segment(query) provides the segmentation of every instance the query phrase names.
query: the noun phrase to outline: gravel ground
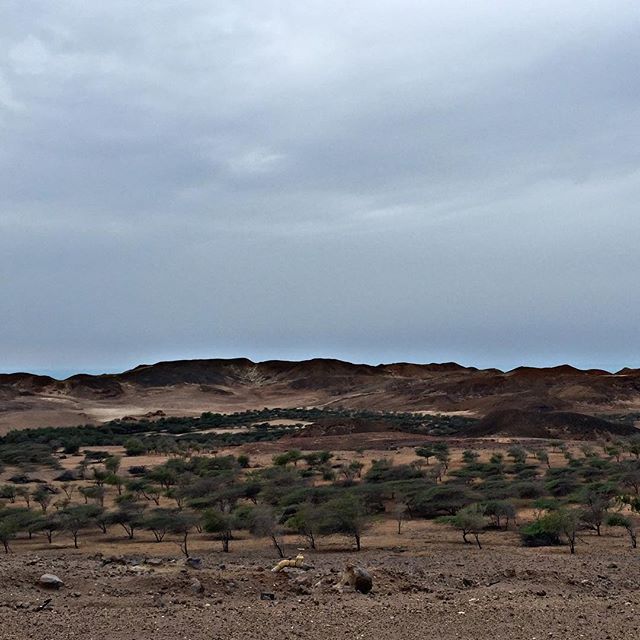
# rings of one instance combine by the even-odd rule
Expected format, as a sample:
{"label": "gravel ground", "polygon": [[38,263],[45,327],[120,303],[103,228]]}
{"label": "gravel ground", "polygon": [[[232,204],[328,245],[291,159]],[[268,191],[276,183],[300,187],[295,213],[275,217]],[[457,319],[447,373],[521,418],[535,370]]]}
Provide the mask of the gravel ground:
{"label": "gravel ground", "polygon": [[[255,553],[202,554],[203,569],[192,569],[176,558],[90,556],[56,550],[34,554],[11,554],[0,559],[0,636],[1,640],[69,638],[124,640],[213,640],[307,638],[311,639],[364,638],[389,639],[412,638],[533,639],[554,638],[634,639],[640,637],[640,555],[631,551],[570,556],[565,550],[537,550],[510,548],[478,550],[462,546],[417,556],[391,551],[366,551],[360,554],[327,553],[309,557],[315,569],[284,574],[271,574],[272,557]],[[374,577],[374,590],[368,595],[334,589],[345,563],[351,560],[368,569]],[[66,583],[59,591],[47,591],[36,584],[42,573],[55,573]],[[260,600],[261,592],[274,593],[275,600]],[[34,610],[51,597],[51,603],[40,611]]]}

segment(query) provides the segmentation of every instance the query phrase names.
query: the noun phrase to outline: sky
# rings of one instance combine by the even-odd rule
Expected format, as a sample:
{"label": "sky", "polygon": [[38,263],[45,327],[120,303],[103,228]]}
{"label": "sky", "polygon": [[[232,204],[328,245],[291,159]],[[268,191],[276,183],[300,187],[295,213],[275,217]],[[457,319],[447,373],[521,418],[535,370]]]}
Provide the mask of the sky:
{"label": "sky", "polygon": [[503,368],[564,363],[612,370],[640,365],[640,73],[640,4],[635,0],[501,0],[304,0],[108,0],[1,0],[0,5],[0,371],[46,372],[62,376],[79,371],[112,371],[166,359],[246,356],[256,360],[334,357],[361,362],[443,362]]}

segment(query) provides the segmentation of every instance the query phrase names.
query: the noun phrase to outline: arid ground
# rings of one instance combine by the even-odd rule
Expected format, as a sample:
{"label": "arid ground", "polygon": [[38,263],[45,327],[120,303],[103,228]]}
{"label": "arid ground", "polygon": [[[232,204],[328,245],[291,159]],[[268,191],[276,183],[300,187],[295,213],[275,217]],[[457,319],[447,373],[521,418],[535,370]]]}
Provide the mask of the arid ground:
{"label": "arid ground", "polygon": [[[306,572],[271,574],[275,556],[254,540],[237,540],[229,554],[220,553],[217,542],[198,541],[196,551],[203,562],[203,569],[186,568],[173,544],[91,542],[78,551],[49,547],[40,542],[0,560],[0,636],[3,640],[69,638],[124,640],[214,639],[347,638],[499,638],[525,640],[547,638],[630,639],[638,637],[640,622],[640,561],[622,536],[603,540],[589,537],[574,557],[565,548],[538,550],[518,547],[514,535],[486,535],[483,550],[462,544],[459,536],[435,531],[427,524],[409,522],[399,537],[388,527],[377,528],[366,540],[366,548],[357,555],[333,541],[324,552],[305,554],[314,568]],[[347,561],[354,561],[371,571],[375,586],[368,596],[353,592],[339,593],[334,587]],[[40,574],[52,571],[66,583],[59,591],[49,592],[35,585]],[[51,604],[39,612],[34,610],[50,597]],[[274,594],[275,600],[260,600],[264,592]]]}
{"label": "arid ground", "polygon": [[[241,532],[231,543],[231,553],[222,553],[220,543],[207,534],[194,535],[190,556],[202,559],[202,568],[187,566],[174,540],[153,543],[146,532],[129,541],[121,530],[113,527],[106,536],[94,530],[83,534],[77,551],[62,533],[49,545],[42,536],[16,541],[11,554],[0,556],[0,636],[1,640],[67,638],[123,640],[214,640],[304,638],[472,638],[539,639],[546,638],[629,639],[638,637],[640,622],[640,555],[631,549],[624,531],[609,531],[601,539],[589,531],[580,538],[577,555],[570,555],[566,546],[534,549],[521,547],[517,531],[483,533],[483,549],[464,544],[459,532],[427,520],[406,520],[399,535],[394,519],[378,519],[363,539],[363,550],[356,554],[347,538],[334,536],[320,540],[318,552],[306,549],[298,536],[286,537],[288,556],[303,552],[311,570],[292,569],[274,575],[270,570],[278,558],[268,542]],[[342,571],[349,561],[367,569],[373,577],[373,590],[368,595],[336,589]],[[368,467],[380,451],[336,451],[336,460],[358,457]],[[263,451],[252,450],[254,465],[267,464],[282,444],[270,442]],[[52,592],[36,584],[43,573],[53,573],[62,579],[65,586]],[[509,442],[473,442],[483,459]],[[156,464],[164,460],[158,456],[123,458],[123,471],[134,464]],[[411,448],[402,448],[388,453],[398,465],[416,457]],[[65,468],[72,468],[80,459],[77,455],[62,460]],[[461,465],[461,449],[452,456],[452,469]],[[53,470],[41,469],[40,476],[50,482]],[[561,464],[561,453],[551,453],[551,464]],[[274,600],[260,598],[272,593]]]}

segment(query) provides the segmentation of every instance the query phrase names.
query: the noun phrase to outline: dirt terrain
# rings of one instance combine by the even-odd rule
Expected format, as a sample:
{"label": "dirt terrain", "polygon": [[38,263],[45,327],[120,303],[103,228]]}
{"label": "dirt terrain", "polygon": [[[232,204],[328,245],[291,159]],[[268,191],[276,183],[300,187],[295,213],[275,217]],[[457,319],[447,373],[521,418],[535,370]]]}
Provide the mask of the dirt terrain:
{"label": "dirt terrain", "polygon": [[[267,539],[254,537],[245,531],[236,533],[229,553],[222,553],[220,542],[208,533],[193,533],[189,555],[202,561],[201,569],[189,566],[181,555],[174,535],[155,543],[149,532],[141,530],[131,541],[117,525],[103,535],[95,527],[82,533],[77,551],[68,535],[60,532],[49,545],[42,535],[15,540],[10,555],[0,554],[0,640],[74,638],[121,640],[205,640],[365,638],[396,639],[424,637],[529,640],[546,638],[629,639],[638,637],[640,622],[640,568],[637,550],[632,550],[625,532],[607,528],[601,538],[591,531],[581,534],[576,555],[570,555],[567,547],[522,548],[516,528],[506,531],[490,530],[482,534],[482,549],[464,544],[459,532],[428,519],[405,520],[399,535],[395,519],[381,516],[363,536],[363,551],[355,553],[350,539],[340,536],[320,537],[317,552],[306,548],[303,539],[292,534],[285,537],[287,556],[303,553],[311,570],[291,569],[277,575],[269,571],[279,559]],[[509,444],[509,438],[451,442],[451,470],[461,468],[463,446],[473,445],[483,461]],[[373,576],[373,590],[367,595],[335,588],[348,562],[365,568]],[[289,446],[283,441],[249,444],[222,453],[249,452],[255,467],[269,466],[273,454]],[[335,463],[359,459],[367,470],[381,452],[375,446],[362,451],[335,450]],[[398,442],[385,454],[401,465],[415,459],[415,450]],[[122,458],[123,473],[133,465],[155,465],[166,461],[166,456],[135,456]],[[54,573],[65,585],[52,591],[37,584],[44,573]],[[41,467],[32,474],[49,482],[60,471]],[[551,466],[567,463],[561,450],[549,450]],[[62,458],[63,468],[75,468],[83,455]],[[579,456],[581,442],[566,443],[568,450]],[[123,454],[122,447],[97,447],[112,454]],[[7,468],[0,476],[3,483],[16,469]],[[533,514],[523,511],[519,516],[529,520]],[[316,438],[292,440],[312,443]]]}
{"label": "dirt terrain", "polygon": [[[394,639],[423,637],[531,640],[545,638],[630,639],[638,637],[640,622],[640,577],[637,558],[623,537],[603,540],[590,535],[574,557],[565,549],[526,549],[515,546],[514,534],[486,534],[483,550],[464,545],[452,531],[448,537],[425,522],[409,522],[401,536],[381,528],[365,539],[365,549],[357,555],[333,541],[321,553],[304,552],[313,569],[273,575],[274,555],[253,540],[238,540],[229,554],[218,552],[218,542],[200,540],[195,549],[204,566],[200,569],[187,568],[172,544],[92,542],[79,551],[54,549],[40,543],[0,560],[0,636],[1,640],[67,638],[225,640],[301,638],[367,638]],[[338,592],[335,586],[347,561],[354,561],[371,572],[374,583],[372,593]],[[50,592],[35,584],[42,573],[54,573],[66,583],[59,591]],[[264,592],[273,593],[275,600],[260,600]],[[41,611],[34,611],[50,597],[52,603]]]}
{"label": "dirt terrain", "polygon": [[339,407],[376,410],[450,413],[481,417],[497,409],[572,412],[594,414],[640,412],[640,370],[628,368],[616,373],[597,370],[579,370],[566,365],[547,369],[520,368],[505,372],[494,369],[480,370],[451,363],[423,365],[400,363],[374,366],[319,359],[300,362],[272,361],[256,363],[246,359],[229,360],[191,360],[142,365],[124,373],[97,376],[77,375],[62,381],[26,373],[0,374],[0,435],[13,428],[101,423],[126,416],[140,416],[160,410],[171,416],[198,415],[204,411],[230,412],[267,407]]}
{"label": "dirt terrain", "polygon": [[[463,543],[460,532],[429,519],[407,519],[399,532],[392,513],[376,518],[363,537],[363,551],[355,552],[348,537],[321,537],[317,551],[307,549],[300,536],[286,535],[287,556],[303,553],[312,569],[271,573],[277,557],[267,538],[254,537],[245,530],[236,533],[227,554],[212,534],[192,533],[190,556],[201,560],[201,567],[188,565],[171,535],[158,543],[143,529],[130,541],[116,524],[105,535],[95,527],[82,532],[78,550],[64,532],[54,536],[50,545],[41,534],[29,539],[25,532],[12,542],[12,553],[0,555],[0,640],[67,638],[123,640],[260,640],[346,638],[402,639],[407,638],[539,640],[543,638],[632,639],[640,633],[640,563],[624,531],[608,528],[601,538],[589,530],[581,533],[575,556],[566,547],[524,548],[515,527],[507,531],[488,530],[482,534],[482,549]],[[103,422],[124,416],[148,418],[267,407],[323,406],[412,411],[482,417],[463,435],[446,438],[452,450],[450,473],[462,468],[464,448],[474,448],[483,462],[515,442],[535,451],[542,437],[563,439],[567,451],[548,444],[550,467],[567,465],[566,452],[584,456],[584,439],[598,441],[637,432],[630,424],[612,423],[593,414],[628,413],[640,407],[640,371],[625,371],[618,374],[562,368],[552,370],[480,371],[449,365],[388,365],[373,367],[330,361],[255,364],[248,361],[201,361],[154,365],[111,376],[79,376],[63,381],[23,374],[0,376],[0,433],[16,427]],[[397,464],[409,464],[416,459],[414,446],[434,440],[431,436],[393,430],[384,419],[324,419],[272,442],[250,442],[217,454],[250,454],[252,468],[270,467],[274,455],[289,449],[334,451],[334,465],[360,461],[364,474],[378,458],[387,457]],[[335,588],[348,562],[362,567],[373,576],[373,590],[367,595]],[[131,466],[154,466],[167,461],[167,455],[124,456],[120,472],[127,475]],[[63,469],[77,469],[86,450],[101,450],[122,456],[124,448],[104,445],[60,457]],[[59,469],[39,467],[30,471],[32,491],[36,478],[56,486]],[[52,592],[37,583],[46,572],[57,575],[65,585]],[[7,466],[0,474],[0,482],[6,483],[17,469]],[[117,493],[109,488],[105,507],[114,508]],[[523,508],[517,518],[532,520],[533,512]],[[159,506],[173,506],[165,496]]]}

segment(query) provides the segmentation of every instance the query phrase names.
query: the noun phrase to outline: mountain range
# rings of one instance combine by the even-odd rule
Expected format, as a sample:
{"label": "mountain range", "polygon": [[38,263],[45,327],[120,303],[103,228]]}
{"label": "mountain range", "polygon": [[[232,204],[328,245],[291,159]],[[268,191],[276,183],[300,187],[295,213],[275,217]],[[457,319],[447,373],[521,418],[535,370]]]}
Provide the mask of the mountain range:
{"label": "mountain range", "polygon": [[139,417],[159,411],[169,415],[197,415],[204,411],[232,412],[265,407],[324,407],[416,412],[455,413],[481,418],[496,411],[573,412],[591,415],[626,414],[640,411],[640,370],[627,368],[615,373],[597,369],[581,370],[568,365],[546,368],[521,367],[508,371],[467,367],[454,363],[430,364],[397,363],[376,365],[358,364],[332,359],[254,362],[244,358],[232,359],[180,360],[138,366],[122,373],[97,375],[79,374],[63,380],[27,373],[0,374],[0,434],[14,428],[100,423],[127,416]]}

